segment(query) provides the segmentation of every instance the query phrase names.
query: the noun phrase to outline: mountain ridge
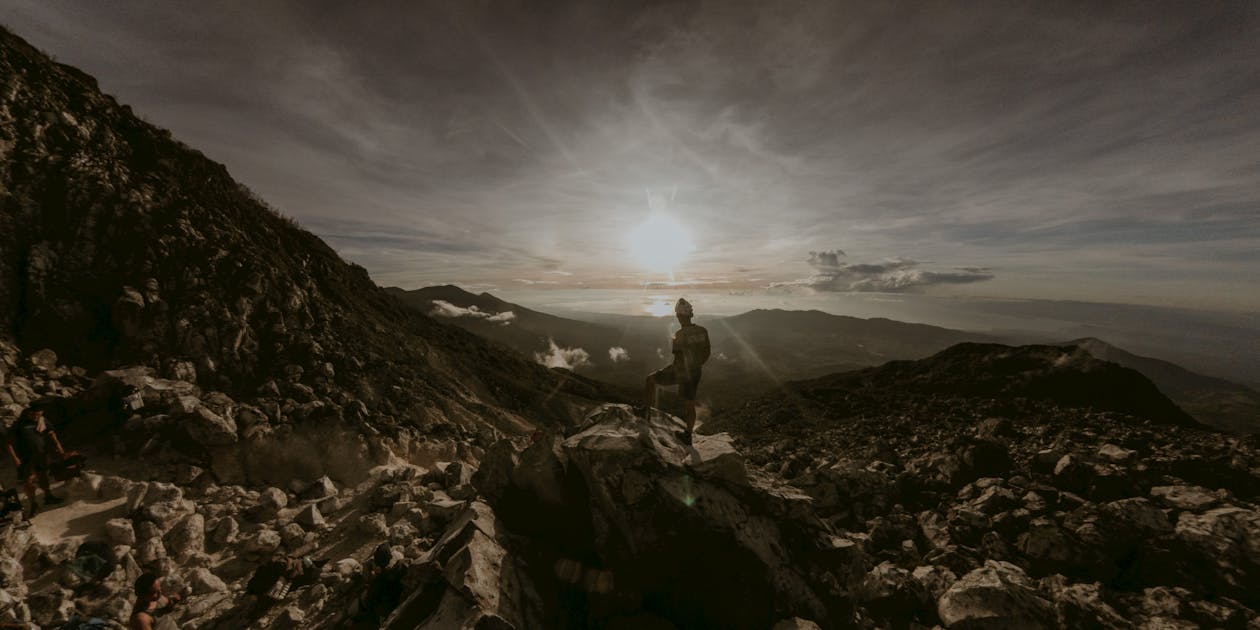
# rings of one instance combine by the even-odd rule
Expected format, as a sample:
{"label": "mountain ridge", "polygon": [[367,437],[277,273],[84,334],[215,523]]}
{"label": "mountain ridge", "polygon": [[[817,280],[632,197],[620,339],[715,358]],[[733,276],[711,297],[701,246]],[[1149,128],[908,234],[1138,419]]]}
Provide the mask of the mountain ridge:
{"label": "mountain ridge", "polygon": [[0,52],[6,77],[0,99],[0,117],[13,122],[0,128],[0,191],[0,325],[29,351],[49,346],[69,362],[93,370],[143,363],[166,375],[190,368],[199,384],[248,399],[269,382],[294,380],[318,387],[329,402],[358,400],[402,427],[453,422],[483,429],[525,431],[534,423],[524,415],[570,423],[579,412],[565,397],[539,393],[563,389],[564,377],[513,355],[500,357],[480,338],[410,310],[373,283],[362,267],[344,261],[325,242],[275,211],[230,177],[226,168],[137,117],[81,73],[53,63],[10,31],[0,29]]}

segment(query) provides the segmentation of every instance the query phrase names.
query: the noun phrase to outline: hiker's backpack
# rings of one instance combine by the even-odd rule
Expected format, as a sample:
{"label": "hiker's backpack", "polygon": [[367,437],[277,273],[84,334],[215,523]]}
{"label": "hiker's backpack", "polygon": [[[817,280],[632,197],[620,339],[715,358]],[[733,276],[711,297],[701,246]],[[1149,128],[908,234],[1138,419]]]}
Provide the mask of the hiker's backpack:
{"label": "hiker's backpack", "polygon": [[109,576],[113,571],[117,563],[116,557],[111,546],[107,543],[102,541],[86,541],[80,545],[76,551],[75,557],[70,563],[69,568],[77,576],[88,582],[98,582]]}
{"label": "hiker's backpack", "polygon": [[[84,618],[75,613],[60,630],[106,630],[112,627],[110,623],[103,619],[94,617],[90,618]],[[27,628],[24,624],[21,628]]]}

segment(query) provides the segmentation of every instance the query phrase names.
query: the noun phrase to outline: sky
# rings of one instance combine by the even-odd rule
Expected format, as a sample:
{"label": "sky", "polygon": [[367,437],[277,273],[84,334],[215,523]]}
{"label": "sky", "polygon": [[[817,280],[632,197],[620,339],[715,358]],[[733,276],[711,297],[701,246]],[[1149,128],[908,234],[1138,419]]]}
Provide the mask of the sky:
{"label": "sky", "polygon": [[1241,2],[751,2],[740,0],[653,2],[79,2],[8,0],[0,20],[33,44],[98,78],[103,89],[227,167],[235,177],[368,271],[379,284],[412,288],[443,283],[512,294],[560,295],[563,291],[706,291],[774,306],[795,295],[804,303],[918,295],[947,300],[1071,300],[1256,313],[1260,303],[1260,3]]}

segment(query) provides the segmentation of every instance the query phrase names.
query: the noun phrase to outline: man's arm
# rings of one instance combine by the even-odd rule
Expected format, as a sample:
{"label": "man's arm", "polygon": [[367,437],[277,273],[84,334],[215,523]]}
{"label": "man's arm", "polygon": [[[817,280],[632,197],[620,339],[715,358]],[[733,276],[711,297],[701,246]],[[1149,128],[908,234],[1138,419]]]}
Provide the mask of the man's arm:
{"label": "man's arm", "polygon": [[700,357],[700,363],[702,364],[706,362],[710,356],[711,350],[710,340],[706,329],[702,329],[703,335],[702,343],[700,343],[698,349]]}
{"label": "man's arm", "polygon": [[60,442],[55,432],[52,428],[48,428],[46,433],[53,443],[58,454],[64,456],[65,452],[63,447]]}
{"label": "man's arm", "polygon": [[14,462],[16,466],[21,467],[21,460],[16,453],[15,449],[13,445],[13,441],[6,436],[4,440],[7,450]]}

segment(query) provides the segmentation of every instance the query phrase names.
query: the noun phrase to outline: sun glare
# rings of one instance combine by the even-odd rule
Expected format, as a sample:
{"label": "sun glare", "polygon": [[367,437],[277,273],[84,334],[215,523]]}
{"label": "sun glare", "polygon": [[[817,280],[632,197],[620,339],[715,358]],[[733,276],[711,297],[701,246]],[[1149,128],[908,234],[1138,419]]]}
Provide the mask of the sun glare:
{"label": "sun glare", "polygon": [[651,302],[644,307],[644,311],[654,317],[665,317],[673,314],[674,310],[674,304],[666,297],[658,296],[654,296]]}
{"label": "sun glare", "polygon": [[629,235],[629,244],[631,253],[638,265],[645,270],[655,272],[672,273],[695,248],[687,229],[674,218],[662,213],[653,213],[648,219],[633,230]]}

